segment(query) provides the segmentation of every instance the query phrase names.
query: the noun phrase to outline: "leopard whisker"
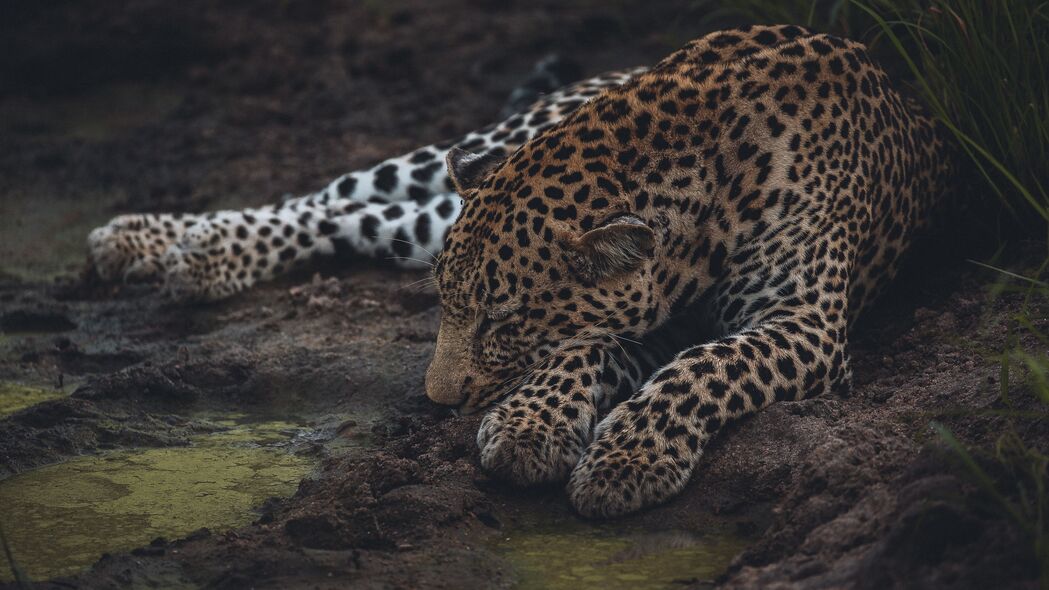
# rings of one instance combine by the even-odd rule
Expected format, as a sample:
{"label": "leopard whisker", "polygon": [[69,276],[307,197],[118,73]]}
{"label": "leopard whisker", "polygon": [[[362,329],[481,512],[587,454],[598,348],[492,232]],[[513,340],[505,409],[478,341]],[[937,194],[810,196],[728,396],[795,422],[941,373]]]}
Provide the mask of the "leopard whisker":
{"label": "leopard whisker", "polygon": [[[431,257],[431,259],[435,262],[439,261],[439,258],[433,254],[434,253],[420,244],[411,241],[398,238],[390,238],[391,241],[404,243],[413,246],[418,247]],[[435,265],[432,263],[427,263],[433,266]]]}
{"label": "leopard whisker", "polygon": [[423,278],[401,286],[400,289],[407,289],[421,284],[424,287],[437,284],[436,278],[432,276],[428,276]]}
{"label": "leopard whisker", "polygon": [[421,263],[434,268],[434,263],[420,259],[412,257],[396,256],[391,256],[386,258],[388,260],[394,260],[413,261]]}

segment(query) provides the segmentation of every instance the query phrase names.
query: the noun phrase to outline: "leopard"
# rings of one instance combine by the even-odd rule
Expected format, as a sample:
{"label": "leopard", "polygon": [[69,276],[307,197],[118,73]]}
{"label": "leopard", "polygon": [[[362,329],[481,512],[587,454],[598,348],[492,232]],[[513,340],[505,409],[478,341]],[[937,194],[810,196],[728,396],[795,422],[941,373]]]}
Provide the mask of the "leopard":
{"label": "leopard", "polygon": [[861,43],[794,25],[754,25],[705,34],[651,67],[611,73],[557,89],[501,123],[340,178],[318,193],[266,208],[193,216],[155,215],[119,218],[89,237],[93,259],[104,277],[161,276],[169,296],[220,299],[275,276],[314,255],[395,256],[395,263],[411,268],[429,255],[442,312],[432,359],[423,379],[427,398],[465,414],[486,410],[476,434],[480,466],[494,477],[518,486],[563,485],[573,509],[586,518],[614,518],[669,501],[690,482],[710,441],[726,428],[778,402],[790,403],[851,387],[848,333],[858,318],[887,288],[916,237],[926,230],[950,192],[955,160],[943,129],[914,99],[901,93]]}
{"label": "leopard", "polygon": [[669,500],[688,484],[710,439],[728,426],[775,403],[803,400],[851,386],[848,328],[891,282],[905,253],[948,194],[953,161],[942,130],[917,104],[900,93],[860,43],[790,25],[750,27],[714,33],[692,42],[623,85],[607,90],[504,158],[453,150],[447,155],[451,179],[465,204],[448,236],[436,272],[443,311],[433,360],[426,375],[426,394],[435,401],[471,409],[497,404],[482,419],[477,437],[481,464],[496,476],[519,485],[565,483],[570,502],[583,517],[617,517]]}

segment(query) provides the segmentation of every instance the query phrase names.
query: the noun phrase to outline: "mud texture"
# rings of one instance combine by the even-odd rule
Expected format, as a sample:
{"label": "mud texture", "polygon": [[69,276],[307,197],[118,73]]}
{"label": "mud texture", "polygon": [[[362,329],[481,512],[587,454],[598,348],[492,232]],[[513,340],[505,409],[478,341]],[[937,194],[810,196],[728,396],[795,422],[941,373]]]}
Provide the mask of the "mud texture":
{"label": "mud texture", "polygon": [[[559,489],[511,490],[480,471],[474,439],[479,417],[460,417],[426,402],[421,385],[439,318],[436,295],[414,283],[426,277],[365,262],[305,271],[216,305],[184,307],[166,304],[141,285],[99,285],[83,269],[82,239],[91,227],[120,212],[206,209],[257,204],[317,188],[334,175],[487,123],[535,61],[553,51],[574,56],[587,73],[650,62],[717,23],[704,22],[695,2],[498,2],[459,0],[336,3],[332,1],[45,3],[17,0],[0,26],[0,382],[70,392],[0,418],[0,478],[98,451],[184,445],[217,426],[200,416],[224,411],[257,414],[307,425],[315,435],[298,450],[318,465],[292,497],[264,502],[253,523],[230,532],[202,531],[102,559],[87,571],[39,586],[95,588],[204,586],[226,588],[513,587],[522,575],[499,545],[500,539],[538,523],[580,525]],[[1020,293],[988,294],[995,275],[965,262],[959,239],[932,239],[882,303],[852,332],[855,385],[848,395],[778,405],[719,436],[679,499],[614,524],[626,531],[678,531],[695,539],[727,527],[743,549],[721,576],[674,580],[674,587],[783,588],[1034,588],[1038,573],[1032,545],[970,480],[929,425],[939,420],[967,444],[989,447],[1012,423],[1002,413],[997,353],[1006,346],[1007,326],[1024,303]],[[1014,411],[1039,409],[1021,374],[1014,373],[1007,390]],[[1049,427],[1043,420],[1015,422],[1029,446],[1046,449]],[[1031,315],[1045,332],[1049,327],[1042,308]]]}

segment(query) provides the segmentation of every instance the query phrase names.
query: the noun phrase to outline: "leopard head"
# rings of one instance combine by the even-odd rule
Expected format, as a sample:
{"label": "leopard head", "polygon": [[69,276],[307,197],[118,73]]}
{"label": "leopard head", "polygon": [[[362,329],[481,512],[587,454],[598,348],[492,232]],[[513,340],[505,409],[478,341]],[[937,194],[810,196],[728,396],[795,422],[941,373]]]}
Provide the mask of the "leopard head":
{"label": "leopard head", "polygon": [[435,270],[443,313],[434,355],[426,376],[426,393],[431,400],[470,412],[490,404],[506,393],[560,343],[608,334],[643,334],[653,298],[646,275],[651,275],[657,234],[647,222],[630,210],[630,201],[600,158],[584,158],[585,146],[578,143],[574,131],[555,129],[532,140],[506,158],[474,155],[454,148],[446,158],[450,176],[464,203],[463,211],[448,234],[443,254]]}

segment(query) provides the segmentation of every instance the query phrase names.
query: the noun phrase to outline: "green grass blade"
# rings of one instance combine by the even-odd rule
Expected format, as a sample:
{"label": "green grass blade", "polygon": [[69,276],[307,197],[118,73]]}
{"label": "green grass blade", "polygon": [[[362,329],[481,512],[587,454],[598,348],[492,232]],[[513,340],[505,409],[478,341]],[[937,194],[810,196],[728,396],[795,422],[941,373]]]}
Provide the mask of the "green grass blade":
{"label": "green grass blade", "polygon": [[19,588],[25,589],[29,588],[30,581],[28,577],[18,564],[14,557],[1,525],[0,528],[0,549],[2,549],[4,556],[9,567]]}

